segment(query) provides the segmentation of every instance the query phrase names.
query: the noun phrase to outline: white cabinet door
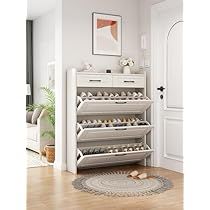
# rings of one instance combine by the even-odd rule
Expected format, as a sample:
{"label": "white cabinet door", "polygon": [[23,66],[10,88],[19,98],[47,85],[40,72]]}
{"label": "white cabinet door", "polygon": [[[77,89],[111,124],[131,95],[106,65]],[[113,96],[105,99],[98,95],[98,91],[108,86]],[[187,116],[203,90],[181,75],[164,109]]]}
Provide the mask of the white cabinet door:
{"label": "white cabinet door", "polygon": [[124,87],[137,88],[144,88],[145,82],[145,78],[143,74],[141,75],[137,75],[139,76],[133,75],[125,75],[127,76],[121,75],[113,76],[113,87],[121,87],[126,88]]}
{"label": "white cabinet door", "polygon": [[90,75],[84,74],[78,74],[77,77],[77,86],[80,87],[112,87],[112,76],[107,74],[108,75],[92,74],[88,74]]}
{"label": "white cabinet door", "polygon": [[78,157],[77,166],[80,168],[87,168],[103,166],[112,165],[122,164],[129,163],[133,163],[138,162],[143,159],[150,155],[153,151],[153,150],[148,147],[148,150],[136,151],[129,152],[111,153],[98,154],[90,155],[84,155],[86,156],[80,155]]}
{"label": "white cabinet door", "polygon": [[150,132],[153,126],[149,125],[144,125],[146,126],[129,126],[115,127],[95,128],[90,128],[82,129],[79,133],[77,137],[77,139],[79,142],[84,141],[84,142],[91,141],[106,140],[121,139],[125,139],[140,138],[147,134],[149,132]]}
{"label": "white cabinet door", "polygon": [[141,100],[85,100],[83,101],[78,105],[77,112],[78,115],[92,115],[96,114],[100,115],[109,114],[121,114],[125,113],[129,114],[138,113],[142,113],[148,109],[152,103],[152,102],[148,97],[147,99]]}
{"label": "white cabinet door", "polygon": [[156,164],[161,167],[180,172],[183,172],[183,138],[182,134],[183,128],[183,111],[182,88],[182,76],[183,72],[182,63],[182,29],[183,25],[182,14],[182,4],[178,1],[168,1],[158,4],[152,8],[152,46],[153,60],[154,90],[155,106],[154,110],[156,127],[155,129],[154,138],[157,143],[156,146],[157,150],[156,156]]}

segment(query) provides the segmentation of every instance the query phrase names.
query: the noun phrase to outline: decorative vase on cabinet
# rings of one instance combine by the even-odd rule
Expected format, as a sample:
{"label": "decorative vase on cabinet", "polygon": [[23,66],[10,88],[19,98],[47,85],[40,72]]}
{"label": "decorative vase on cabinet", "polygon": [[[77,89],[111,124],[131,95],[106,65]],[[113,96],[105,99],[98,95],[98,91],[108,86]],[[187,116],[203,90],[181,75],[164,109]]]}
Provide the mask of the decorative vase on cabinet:
{"label": "decorative vase on cabinet", "polygon": [[123,73],[126,74],[131,74],[130,66],[124,66],[123,69]]}

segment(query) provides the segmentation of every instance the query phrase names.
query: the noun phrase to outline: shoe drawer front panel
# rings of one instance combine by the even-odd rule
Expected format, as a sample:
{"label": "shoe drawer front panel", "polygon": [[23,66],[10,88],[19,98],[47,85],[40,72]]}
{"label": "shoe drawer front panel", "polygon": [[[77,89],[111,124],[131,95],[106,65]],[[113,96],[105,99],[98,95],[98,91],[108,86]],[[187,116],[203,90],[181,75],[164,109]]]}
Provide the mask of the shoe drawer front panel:
{"label": "shoe drawer front panel", "polygon": [[151,124],[147,126],[131,126],[115,127],[97,128],[87,128],[82,130],[78,135],[78,141],[93,141],[107,139],[123,139],[136,138],[140,138],[148,133],[152,128]]}
{"label": "shoe drawer front panel", "polygon": [[151,150],[146,150],[135,152],[126,152],[114,154],[115,153],[110,153],[93,155],[89,155],[83,156],[78,160],[77,164],[79,168],[84,168],[93,166],[97,166],[112,165],[122,163],[137,162],[145,158],[153,152],[153,150],[149,149]]}
{"label": "shoe drawer front panel", "polygon": [[112,87],[112,76],[110,75],[102,75],[93,74],[89,75],[77,75],[77,86],[80,87]]}
{"label": "shoe drawer front panel", "polygon": [[144,81],[144,77],[143,75],[141,76],[128,75],[124,76],[123,75],[121,76],[113,76],[113,87],[121,87],[138,88],[144,88],[145,83]]}
{"label": "shoe drawer front panel", "polygon": [[134,113],[143,113],[152,103],[152,101],[150,100],[121,100],[123,101],[117,100],[106,100],[96,101],[86,100],[88,101],[83,101],[79,106],[77,111],[78,115],[82,115],[101,114],[105,114],[109,113],[113,114],[124,113],[129,113],[127,114]]}

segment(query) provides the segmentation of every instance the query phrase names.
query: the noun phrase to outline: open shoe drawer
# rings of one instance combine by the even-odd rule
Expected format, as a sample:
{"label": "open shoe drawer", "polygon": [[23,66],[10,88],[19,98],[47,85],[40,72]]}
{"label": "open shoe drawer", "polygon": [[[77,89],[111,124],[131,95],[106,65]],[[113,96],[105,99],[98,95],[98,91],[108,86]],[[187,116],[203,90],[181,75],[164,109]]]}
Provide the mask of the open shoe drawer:
{"label": "open shoe drawer", "polygon": [[148,150],[135,151],[129,152],[107,153],[101,154],[85,155],[85,156],[82,154],[80,150],[78,150],[78,154],[77,163],[78,168],[88,168],[100,166],[105,166],[119,164],[129,163],[133,163],[138,162],[144,159],[148,156],[154,151],[148,147]]}
{"label": "open shoe drawer", "polygon": [[124,113],[128,114],[137,113],[143,113],[148,108],[149,108],[152,103],[152,102],[149,98],[141,100],[82,100],[79,96],[77,102],[78,100],[77,114],[80,115],[92,115],[97,114],[101,115],[106,114],[120,114]]}
{"label": "open shoe drawer", "polygon": [[129,126],[111,127],[107,127],[101,128],[103,127],[95,128],[82,128],[82,127],[79,123],[78,126],[80,130],[77,136],[77,140],[78,142],[87,141],[104,140],[103,139],[109,140],[108,139],[114,140],[112,139],[121,139],[136,138],[140,138],[150,132],[153,126],[151,126],[148,122],[144,121],[141,121],[147,123],[147,125],[135,126]]}

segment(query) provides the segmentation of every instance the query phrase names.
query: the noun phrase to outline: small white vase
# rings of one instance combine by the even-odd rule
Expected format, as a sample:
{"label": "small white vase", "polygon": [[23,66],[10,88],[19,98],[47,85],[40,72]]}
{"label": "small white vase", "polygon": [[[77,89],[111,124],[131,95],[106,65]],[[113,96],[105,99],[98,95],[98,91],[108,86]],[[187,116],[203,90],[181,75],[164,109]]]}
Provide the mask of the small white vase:
{"label": "small white vase", "polygon": [[124,66],[123,69],[123,73],[126,74],[131,74],[131,71],[129,66]]}

